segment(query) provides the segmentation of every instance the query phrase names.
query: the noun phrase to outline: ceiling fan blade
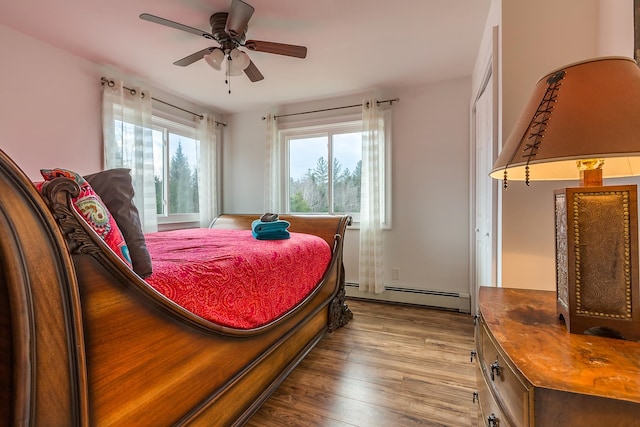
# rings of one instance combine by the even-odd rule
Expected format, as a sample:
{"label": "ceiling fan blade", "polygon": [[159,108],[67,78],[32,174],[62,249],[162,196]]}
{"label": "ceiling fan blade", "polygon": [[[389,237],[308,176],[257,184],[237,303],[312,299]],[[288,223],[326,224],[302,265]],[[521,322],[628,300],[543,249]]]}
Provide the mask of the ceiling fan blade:
{"label": "ceiling fan blade", "polygon": [[201,36],[208,39],[214,39],[213,35],[205,31],[198,29],[182,24],[150,14],[142,13],[139,17],[144,20],[155,23],[163,25],[191,33],[197,35]]}
{"label": "ceiling fan blade", "polygon": [[270,53],[299,58],[306,58],[307,48],[303,46],[294,45],[263,41],[253,40],[247,40],[244,45],[248,49],[254,51]]}
{"label": "ceiling fan blade", "polygon": [[225,27],[225,32],[233,38],[240,38],[244,33],[249,20],[254,12],[254,8],[241,0],[232,0]]}
{"label": "ceiling fan blade", "polygon": [[249,64],[247,67],[244,71],[248,78],[253,82],[259,81],[264,79],[264,77],[252,61],[251,60]]}
{"label": "ceiling fan blade", "polygon": [[174,62],[173,64],[179,66],[187,66],[203,58],[205,55],[210,53],[217,49],[216,47],[210,47],[194,53]]}

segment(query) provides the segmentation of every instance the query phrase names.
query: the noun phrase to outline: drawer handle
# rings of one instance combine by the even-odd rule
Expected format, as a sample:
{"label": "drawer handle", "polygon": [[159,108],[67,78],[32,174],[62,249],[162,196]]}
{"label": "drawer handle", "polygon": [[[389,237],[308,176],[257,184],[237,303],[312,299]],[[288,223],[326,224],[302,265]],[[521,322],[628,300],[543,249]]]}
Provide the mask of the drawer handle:
{"label": "drawer handle", "polygon": [[478,325],[478,321],[480,316],[476,314],[476,315],[473,316],[474,327]]}
{"label": "drawer handle", "polygon": [[473,362],[475,357],[477,356],[477,351],[475,350],[471,350],[470,355],[470,361]]}
{"label": "drawer handle", "polygon": [[500,376],[500,372],[501,368],[499,364],[498,360],[497,360],[490,365],[491,375],[491,380],[494,381],[495,381],[495,376]]}
{"label": "drawer handle", "polygon": [[473,398],[472,402],[474,403],[479,402],[479,396],[478,392],[473,392]]}
{"label": "drawer handle", "polygon": [[498,420],[496,416],[492,413],[488,418],[487,416],[487,427],[497,427],[498,425]]}

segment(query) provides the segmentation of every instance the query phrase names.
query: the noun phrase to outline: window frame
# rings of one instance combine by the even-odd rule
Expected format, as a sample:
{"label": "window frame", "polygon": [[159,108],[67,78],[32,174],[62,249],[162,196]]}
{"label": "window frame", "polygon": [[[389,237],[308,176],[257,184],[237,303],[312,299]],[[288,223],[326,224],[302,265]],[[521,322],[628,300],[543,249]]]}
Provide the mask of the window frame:
{"label": "window frame", "polygon": [[[278,124],[278,140],[281,150],[282,180],[282,208],[284,212],[291,213],[289,208],[290,204],[289,184],[290,180],[289,159],[289,140],[314,137],[342,133],[349,133],[344,130],[353,129],[362,132],[362,118],[360,114],[319,119],[287,122]],[[384,161],[384,172],[381,176],[382,200],[383,204],[382,211],[383,219],[382,226],[385,230],[391,228],[391,194],[392,159],[391,154],[391,122],[388,115],[383,114],[385,134]],[[352,216],[352,223],[351,228],[359,228],[359,212],[347,213]],[[330,183],[333,186],[332,170],[333,166],[332,157],[328,158]],[[333,201],[331,197],[334,189],[331,189],[328,202],[330,207],[333,208]],[[328,143],[328,155],[332,156],[332,144]],[[328,213],[315,213],[307,213],[320,215]]]}

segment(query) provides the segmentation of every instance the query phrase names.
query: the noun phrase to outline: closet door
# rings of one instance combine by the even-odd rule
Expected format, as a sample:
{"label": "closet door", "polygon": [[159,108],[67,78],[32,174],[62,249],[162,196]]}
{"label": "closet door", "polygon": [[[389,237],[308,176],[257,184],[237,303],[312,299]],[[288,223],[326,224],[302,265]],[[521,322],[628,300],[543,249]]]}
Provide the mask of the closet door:
{"label": "closet door", "polygon": [[497,155],[497,135],[496,116],[497,112],[493,73],[489,72],[482,90],[476,100],[473,111],[474,138],[473,153],[475,159],[474,190],[474,230],[475,240],[472,278],[475,283],[474,295],[477,295],[477,289],[481,286],[496,286],[498,282],[499,261],[498,238],[498,226],[499,182],[488,176]]}

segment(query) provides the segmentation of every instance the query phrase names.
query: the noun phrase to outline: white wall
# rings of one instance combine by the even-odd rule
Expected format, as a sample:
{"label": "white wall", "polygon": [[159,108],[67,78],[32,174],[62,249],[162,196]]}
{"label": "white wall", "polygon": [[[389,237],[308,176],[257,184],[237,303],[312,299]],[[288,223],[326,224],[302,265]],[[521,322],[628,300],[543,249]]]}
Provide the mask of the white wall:
{"label": "white wall", "polygon": [[[14,160],[32,180],[41,180],[40,168],[63,167],[85,174],[101,170],[103,164],[102,151],[101,96],[100,76],[122,79],[129,86],[143,85],[151,90],[152,96],[198,113],[206,112],[202,108],[180,99],[174,95],[147,84],[134,76],[129,76],[115,69],[96,64],[0,25],[0,54],[2,61],[0,72],[0,148]],[[189,117],[172,108],[159,104],[159,107],[174,114]]]}
{"label": "white wall", "polygon": [[[502,0],[501,38],[502,80],[502,140],[506,139],[537,81],[550,71],[571,63],[594,57],[616,55],[633,56],[633,0],[541,0],[533,2],[524,2],[520,0]],[[528,187],[521,183],[512,182],[507,190],[503,192],[503,234],[503,286],[555,290],[555,259],[553,199],[553,189],[577,185],[577,181],[548,183],[534,182]]]}
{"label": "white wall", "polygon": [[[392,150],[393,172],[393,227],[384,232],[384,273],[386,285],[422,290],[437,290],[469,294],[469,159],[468,152],[469,124],[468,109],[471,87],[471,78],[415,87],[408,87],[374,93],[377,99],[401,98],[399,102],[393,104]],[[261,119],[268,111],[260,111],[229,115],[223,151],[223,211],[229,213],[260,212],[264,209],[263,186],[266,124]],[[312,110],[361,103],[364,94],[274,108],[276,114]],[[349,230],[345,242],[345,267],[348,282],[358,282],[358,230]],[[400,269],[399,280],[391,280],[391,268]]]}
{"label": "white wall", "polygon": [[469,219],[469,128],[468,105],[471,88],[471,79],[462,79],[419,87],[405,88],[396,92],[401,102],[394,106],[393,184],[394,208],[393,214],[394,228],[385,235],[385,278],[390,278],[390,268],[400,268],[400,280],[392,286],[469,293],[469,277],[468,272],[470,224]]}
{"label": "white wall", "polygon": [[598,56],[604,56],[608,55],[633,57],[634,43],[634,0],[599,0],[598,9],[599,18],[598,45]]}

